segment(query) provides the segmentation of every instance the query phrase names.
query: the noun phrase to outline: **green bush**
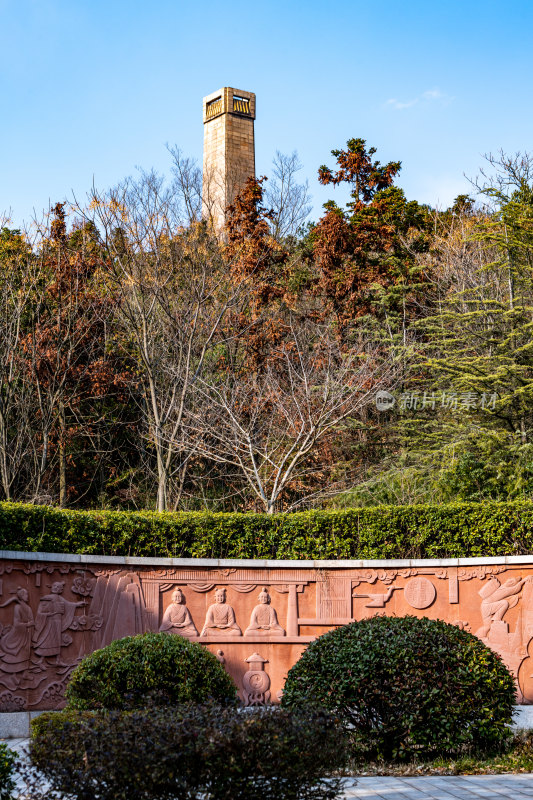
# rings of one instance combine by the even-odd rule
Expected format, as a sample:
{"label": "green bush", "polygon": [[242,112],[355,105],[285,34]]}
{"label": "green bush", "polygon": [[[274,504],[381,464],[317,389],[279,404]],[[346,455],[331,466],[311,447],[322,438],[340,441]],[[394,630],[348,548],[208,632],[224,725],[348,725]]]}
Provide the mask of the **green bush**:
{"label": "green bush", "polygon": [[72,511],[32,505],[0,503],[0,548],[35,552],[209,558],[315,559],[455,557],[528,554],[533,552],[533,502],[460,503],[437,506],[386,506],[335,511],[312,511],[289,514],[258,514],[177,512],[173,513],[90,511]]}
{"label": "green bush", "polygon": [[473,635],[441,621],[424,618],[375,616],[328,632],[311,643],[300,659],[289,671],[282,700],[284,707],[292,708],[311,701],[340,714],[359,752],[364,752],[367,757],[402,758],[418,755],[453,754],[473,748],[487,752],[506,743],[510,735],[509,727],[515,700],[515,687],[513,679],[500,657]]}
{"label": "green bush", "polygon": [[15,785],[13,776],[14,772],[15,754],[4,744],[0,742],[0,800],[11,800]]}
{"label": "green bush", "polygon": [[166,798],[220,800],[333,800],[341,790],[342,778],[325,779],[331,772],[342,768],[346,759],[345,737],[335,718],[323,710],[300,709],[293,712],[271,707],[250,711],[211,705],[205,706],[186,705],[167,709],[152,708],[128,712],[107,712],[94,715],[72,712],[43,715],[33,730],[30,752],[32,761],[56,791],[81,800],[146,800]]}
{"label": "green bush", "polygon": [[30,734],[34,742],[39,740],[42,734],[49,735],[63,730],[65,726],[66,722],[76,722],[83,718],[84,722],[89,723],[91,719],[96,719],[100,716],[102,712],[94,711],[85,711],[81,712],[77,710],[67,708],[61,711],[44,711],[30,721]]}
{"label": "green bush", "polygon": [[81,710],[139,708],[150,702],[162,706],[173,705],[177,703],[215,701],[222,704],[235,704],[237,700],[237,690],[233,681],[213,654],[199,644],[190,642],[181,636],[164,633],[146,633],[140,635],[122,638],[86,656],[72,673],[66,692],[69,708]]}

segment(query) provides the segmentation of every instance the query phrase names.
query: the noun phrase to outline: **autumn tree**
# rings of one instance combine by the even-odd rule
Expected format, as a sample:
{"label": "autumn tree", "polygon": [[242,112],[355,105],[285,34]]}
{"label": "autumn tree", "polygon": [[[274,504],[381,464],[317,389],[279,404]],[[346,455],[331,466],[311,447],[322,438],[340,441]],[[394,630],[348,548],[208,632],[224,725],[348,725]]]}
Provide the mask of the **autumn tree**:
{"label": "autumn tree", "polygon": [[184,155],[180,148],[175,146],[167,148],[172,157],[172,173],[173,177],[172,191],[180,211],[180,215],[183,225],[189,225],[200,222],[202,216],[202,172],[195,160]]}
{"label": "autumn tree", "polygon": [[255,371],[262,371],[272,352],[282,340],[285,332],[284,311],[290,299],[287,268],[288,252],[271,234],[270,227],[274,214],[263,203],[265,177],[259,179],[249,178],[228,209],[224,255],[232,285],[239,288],[239,303],[234,309],[227,321],[227,339],[233,341],[233,347],[228,348],[228,358],[232,359],[232,353],[238,351],[245,354],[245,369]]}
{"label": "autumn tree", "polygon": [[318,471],[324,479],[324,465],[317,466],[315,455],[322,442],[337,434],[348,418],[356,424],[361,411],[372,401],[375,392],[385,379],[392,383],[395,371],[394,359],[383,357],[371,341],[349,345],[339,340],[324,307],[320,308],[315,293],[308,290],[299,293],[291,288],[292,263],[288,253],[272,236],[269,229],[270,212],[263,204],[263,181],[250,179],[229,209],[225,255],[231,280],[247,290],[240,296],[243,303],[239,315],[228,316],[227,322],[231,324],[221,351],[221,359],[214,369],[201,373],[195,387],[196,399],[187,417],[187,431],[191,443],[204,458],[229,471],[236,480],[240,475],[243,501],[270,514],[277,509],[296,507],[314,493],[313,479]]}
{"label": "autumn tree", "polygon": [[[194,397],[192,390],[206,364],[214,358],[222,338],[225,318],[236,303],[239,287],[231,284],[218,242],[204,223],[194,223],[187,228],[182,225],[181,207],[169,185],[156,173],[142,173],[138,179],[128,179],[109,192],[101,194],[95,192],[92,198],[92,212],[105,237],[110,256],[106,278],[111,291],[118,298],[117,315],[121,330],[122,348],[135,362],[140,388],[136,397],[148,457],[153,454],[156,479],[156,507],[159,511],[180,507],[189,465],[197,450],[184,433],[184,420]],[[150,457],[144,466],[147,471],[153,467]]]}
{"label": "autumn tree", "polygon": [[325,213],[313,230],[314,250],[321,286],[341,327],[349,320],[368,314],[393,315],[399,320],[402,331],[405,335],[410,308],[414,301],[414,289],[424,281],[414,255],[427,247],[425,210],[415,202],[408,202],[402,190],[392,185],[401,168],[401,162],[390,162],[384,165],[373,159],[375,148],[368,148],[364,139],[349,139],[346,150],[332,150],[337,162],[337,171],[322,165],[319,170],[319,181],[324,185],[336,186],[346,182],[350,188],[350,199],[344,210],[331,200],[325,204]]}
{"label": "autumn tree", "polygon": [[533,240],[532,163],[527,154],[500,155],[488,158],[488,166],[474,184],[479,193],[477,204],[470,196],[459,196],[449,209],[433,212],[433,233],[430,250],[420,256],[431,287],[421,317],[414,323],[418,337],[412,369],[398,399],[399,413],[395,414],[395,445],[351,494],[351,502],[445,502],[456,499],[467,500],[527,498],[533,493],[532,440],[533,361],[531,348]]}
{"label": "autumn tree", "polygon": [[197,384],[199,402],[189,420],[189,433],[199,452],[211,461],[231,468],[243,478],[259,509],[270,514],[277,510],[290,510],[310,498],[310,479],[318,469],[323,479],[328,474],[323,465],[318,468],[313,456],[318,445],[329,436],[334,436],[347,419],[356,420],[362,409],[373,401],[375,393],[385,380],[388,387],[394,382],[394,364],[389,360],[385,365],[369,347],[364,351],[341,352],[337,341],[324,325],[297,323],[278,349],[276,362],[272,359],[260,373],[227,374],[214,381],[204,377]]}
{"label": "autumn tree", "polygon": [[82,451],[89,444],[97,462],[102,456],[103,443],[95,444],[96,431],[101,432],[105,422],[105,402],[130,380],[127,371],[113,356],[108,347],[113,300],[104,290],[101,278],[105,258],[97,230],[89,223],[80,223],[68,232],[64,203],[58,203],[53,208],[49,229],[45,230],[36,257],[40,263],[39,283],[36,287],[27,331],[23,341],[26,365],[32,381],[38,425],[34,443],[35,479],[33,497],[40,498],[45,480],[50,484],[51,476],[57,472],[59,503],[62,508],[68,504],[70,494],[79,495],[83,481],[78,479],[69,485],[67,474],[69,461],[75,472],[76,450],[75,441],[83,441]]}
{"label": "autumn tree", "polygon": [[23,359],[23,340],[39,280],[39,266],[33,254],[31,244],[21,231],[4,226],[0,231],[0,475],[2,495],[5,500],[10,500],[23,490],[28,474],[28,464],[31,460],[33,408],[32,401],[32,389]]}

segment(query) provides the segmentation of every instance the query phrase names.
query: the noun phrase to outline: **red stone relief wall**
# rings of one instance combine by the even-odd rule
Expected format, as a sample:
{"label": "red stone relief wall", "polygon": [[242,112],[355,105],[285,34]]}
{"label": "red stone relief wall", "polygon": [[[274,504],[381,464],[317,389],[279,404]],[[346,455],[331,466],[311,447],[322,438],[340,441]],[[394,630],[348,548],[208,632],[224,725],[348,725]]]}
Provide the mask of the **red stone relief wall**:
{"label": "red stone relief wall", "polygon": [[443,619],[473,633],[498,652],[517,679],[517,702],[533,704],[533,557],[530,563],[449,567],[415,566],[407,568],[332,568],[190,567],[125,566],[0,559],[0,712],[62,708],[65,686],[71,672],[84,655],[126,635],[159,630],[204,644],[216,655],[235,680],[245,704],[261,704],[279,699],[288,670],[298,659],[307,644],[330,628],[377,614],[414,615]]}

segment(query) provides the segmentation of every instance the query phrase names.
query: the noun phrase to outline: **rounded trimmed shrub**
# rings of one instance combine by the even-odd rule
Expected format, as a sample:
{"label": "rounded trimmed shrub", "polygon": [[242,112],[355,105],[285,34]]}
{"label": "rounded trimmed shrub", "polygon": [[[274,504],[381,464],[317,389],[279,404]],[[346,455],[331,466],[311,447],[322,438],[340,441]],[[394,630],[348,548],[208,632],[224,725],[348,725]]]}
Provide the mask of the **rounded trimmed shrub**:
{"label": "rounded trimmed shrub", "polygon": [[181,636],[165,633],[146,633],[117,640],[85,657],[73,672],[66,689],[67,707],[82,710],[142,708],[150,703],[156,705],[173,705],[177,703],[214,701],[224,705],[237,703],[237,690],[233,681],[213,654],[199,644],[191,642]]}
{"label": "rounded trimmed shrub", "polygon": [[281,703],[286,707],[297,707],[310,701],[338,713],[359,751],[369,757],[401,759],[405,757],[443,753],[453,754],[469,749],[489,751],[505,744],[511,737],[510,726],[515,698],[514,680],[499,656],[473,635],[445,622],[412,616],[400,617],[375,616],[328,632],[311,643],[288,674]]}

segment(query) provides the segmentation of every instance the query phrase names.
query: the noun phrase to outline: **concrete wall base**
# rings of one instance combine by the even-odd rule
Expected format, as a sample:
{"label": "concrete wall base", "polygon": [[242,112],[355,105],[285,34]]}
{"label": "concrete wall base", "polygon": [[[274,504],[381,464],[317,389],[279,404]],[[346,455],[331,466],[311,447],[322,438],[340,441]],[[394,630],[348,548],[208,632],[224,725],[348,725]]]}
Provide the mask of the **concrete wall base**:
{"label": "concrete wall base", "polygon": [[515,708],[515,712],[513,716],[513,729],[533,729],[533,705],[517,705]]}
{"label": "concrete wall base", "polygon": [[[30,721],[34,718],[40,715],[43,711],[25,711],[23,712],[0,713],[0,740],[5,739],[13,739],[28,738],[30,735]],[[516,705],[513,717],[512,729],[533,729],[533,705]]]}
{"label": "concrete wall base", "polygon": [[0,713],[0,739],[9,739],[28,738],[30,734],[30,721],[42,713],[42,711],[25,711],[21,712],[6,712]]}

